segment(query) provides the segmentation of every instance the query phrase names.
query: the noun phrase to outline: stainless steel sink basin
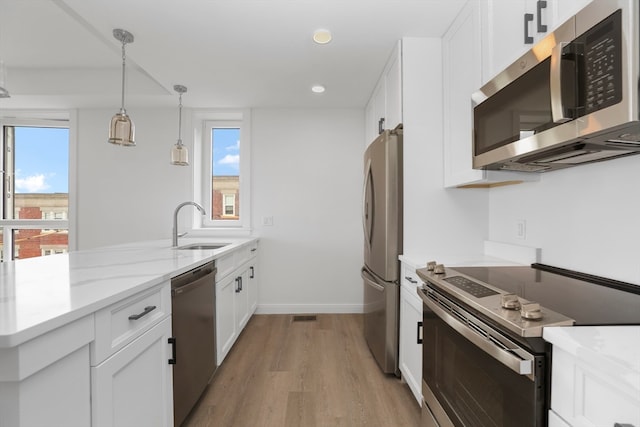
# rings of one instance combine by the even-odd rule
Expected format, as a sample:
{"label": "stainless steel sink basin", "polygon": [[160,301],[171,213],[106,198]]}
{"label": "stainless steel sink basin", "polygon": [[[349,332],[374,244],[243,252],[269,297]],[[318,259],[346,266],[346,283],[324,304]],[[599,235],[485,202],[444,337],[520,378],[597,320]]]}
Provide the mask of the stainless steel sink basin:
{"label": "stainless steel sink basin", "polygon": [[194,243],[192,244],[185,245],[178,247],[177,248],[177,249],[184,250],[212,250],[219,249],[228,245],[230,244],[228,243]]}

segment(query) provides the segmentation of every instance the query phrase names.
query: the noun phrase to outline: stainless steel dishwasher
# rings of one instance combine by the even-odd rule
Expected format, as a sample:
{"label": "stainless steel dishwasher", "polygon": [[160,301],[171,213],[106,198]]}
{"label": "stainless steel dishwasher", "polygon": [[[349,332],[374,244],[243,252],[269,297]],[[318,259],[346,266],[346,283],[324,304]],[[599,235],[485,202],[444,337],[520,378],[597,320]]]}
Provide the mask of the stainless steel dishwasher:
{"label": "stainless steel dishwasher", "polygon": [[170,363],[174,364],[173,373],[174,425],[178,427],[182,424],[208,384],[217,367],[216,354],[215,315],[215,279],[216,269],[213,261],[202,266],[185,273],[172,279],[171,284],[172,306],[172,323],[174,351],[174,356]]}

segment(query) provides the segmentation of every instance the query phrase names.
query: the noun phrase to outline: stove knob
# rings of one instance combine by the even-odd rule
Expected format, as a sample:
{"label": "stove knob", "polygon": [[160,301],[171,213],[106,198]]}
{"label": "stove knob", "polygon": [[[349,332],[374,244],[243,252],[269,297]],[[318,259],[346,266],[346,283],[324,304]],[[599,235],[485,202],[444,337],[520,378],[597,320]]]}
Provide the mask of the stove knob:
{"label": "stove knob", "polygon": [[540,306],[538,303],[527,302],[522,304],[520,312],[522,318],[529,320],[538,320],[542,318],[542,314]]}
{"label": "stove knob", "polygon": [[428,263],[427,261],[426,267],[427,271],[434,271],[434,270],[436,266],[436,262],[434,261],[429,261]]}
{"label": "stove knob", "polygon": [[515,294],[502,294],[501,297],[501,307],[510,310],[519,310],[521,307],[521,305],[517,295]]}
{"label": "stove knob", "polygon": [[436,266],[435,264],[434,271],[432,271],[436,274],[444,274],[445,272],[445,268],[443,264],[437,264]]}

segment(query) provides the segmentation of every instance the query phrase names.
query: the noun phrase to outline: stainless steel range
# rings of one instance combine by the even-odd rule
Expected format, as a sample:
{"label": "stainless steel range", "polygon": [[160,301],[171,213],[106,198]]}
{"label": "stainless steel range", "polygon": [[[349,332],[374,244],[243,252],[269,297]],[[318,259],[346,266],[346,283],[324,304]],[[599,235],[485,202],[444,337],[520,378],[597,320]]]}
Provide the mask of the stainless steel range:
{"label": "stainless steel range", "polygon": [[640,286],[538,264],[510,267],[457,267],[453,269],[431,262],[424,268],[416,271],[425,284],[417,290],[423,301],[423,425],[441,427],[524,426],[541,427],[546,425],[550,398],[550,377],[551,347],[542,338],[543,328],[552,326],[640,324]]}

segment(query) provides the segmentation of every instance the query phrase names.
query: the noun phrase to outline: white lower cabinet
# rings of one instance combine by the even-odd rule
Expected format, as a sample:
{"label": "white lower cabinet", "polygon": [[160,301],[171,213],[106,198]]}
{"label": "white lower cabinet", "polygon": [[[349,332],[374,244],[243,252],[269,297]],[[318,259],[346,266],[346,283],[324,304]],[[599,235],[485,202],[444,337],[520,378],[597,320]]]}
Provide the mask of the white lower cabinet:
{"label": "white lower cabinet", "polygon": [[403,380],[407,383],[418,403],[421,404],[422,400],[421,384],[422,372],[422,347],[421,343],[422,333],[422,302],[417,293],[416,289],[420,282],[415,272],[416,269],[402,262],[402,268],[400,306],[400,326],[399,349],[399,366]]}
{"label": "white lower cabinet", "polygon": [[152,427],[173,425],[172,365],[168,363],[172,356],[171,347],[168,343],[168,339],[171,335],[171,317],[167,317],[158,324],[97,366],[91,368],[92,386],[92,426],[147,426]]}
{"label": "white lower cabinet", "polygon": [[216,286],[216,356],[218,365],[220,365],[235,341],[237,335],[235,319],[235,293],[236,277],[231,275],[220,281],[217,281]]}
{"label": "white lower cabinet", "polygon": [[256,309],[258,300],[257,257],[257,241],[234,252],[236,269],[222,277],[217,275],[216,282],[216,348],[217,364],[221,364]]}
{"label": "white lower cabinet", "polygon": [[94,327],[93,316],[89,315],[24,343],[16,347],[0,349],[0,427],[47,427],[52,425],[70,427],[86,427],[91,423],[89,344],[93,339]]}
{"label": "white lower cabinet", "polygon": [[91,353],[91,426],[96,427],[137,426],[161,427],[173,425],[173,369],[168,360],[172,358],[173,348],[169,341],[171,334],[171,305],[170,285],[168,281],[134,295],[95,312],[95,340],[92,344]]}
{"label": "white lower cabinet", "polygon": [[640,326],[610,326],[596,327],[581,326],[569,327],[544,328],[543,337],[552,344],[551,407],[549,414],[549,427],[567,427],[640,426],[640,363]]}

